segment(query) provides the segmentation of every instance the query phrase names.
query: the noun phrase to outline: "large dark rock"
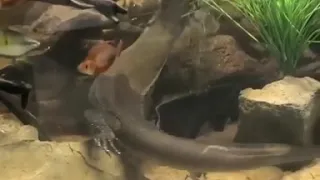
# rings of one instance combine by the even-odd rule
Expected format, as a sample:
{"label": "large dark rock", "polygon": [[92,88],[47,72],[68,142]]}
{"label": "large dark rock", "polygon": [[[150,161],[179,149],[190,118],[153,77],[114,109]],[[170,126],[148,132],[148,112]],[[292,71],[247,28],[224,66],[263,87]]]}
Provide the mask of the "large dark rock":
{"label": "large dark rock", "polygon": [[[188,24],[180,37],[176,42],[172,51],[157,83],[154,97],[159,104],[158,108],[160,115],[160,127],[169,134],[186,137],[195,137],[204,123],[209,121],[215,130],[222,130],[228,120],[237,121],[238,110],[237,106],[238,102],[238,95],[241,90],[250,87],[260,87],[266,83],[268,79],[272,79],[278,76],[277,68],[273,62],[264,65],[246,53],[232,36],[218,34],[220,26],[219,22],[208,12],[203,10],[199,10],[189,18]],[[190,95],[178,97],[182,94],[191,91]],[[168,100],[168,96],[171,96],[171,100]]]}

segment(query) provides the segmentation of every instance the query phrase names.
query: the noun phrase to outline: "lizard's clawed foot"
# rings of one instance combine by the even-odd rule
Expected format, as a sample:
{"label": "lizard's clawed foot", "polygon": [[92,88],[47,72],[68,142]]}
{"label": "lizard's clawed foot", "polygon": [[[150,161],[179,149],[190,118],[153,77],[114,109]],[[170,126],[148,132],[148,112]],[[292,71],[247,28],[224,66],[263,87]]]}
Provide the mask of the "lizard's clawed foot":
{"label": "lizard's clawed foot", "polygon": [[[110,127],[106,122],[105,118],[102,113],[97,110],[89,109],[90,110],[86,110],[84,114],[86,118],[91,126],[90,128],[91,132],[92,133],[94,138],[93,139],[95,145],[101,148],[110,156],[111,156],[111,152],[120,155],[121,153],[116,146],[115,143],[118,140],[113,131]],[[95,132],[99,132],[98,134]]]}
{"label": "lizard's clawed foot", "polygon": [[104,133],[99,134],[98,136],[93,139],[95,144],[96,145],[101,148],[110,156],[111,156],[111,152],[116,153],[114,154],[120,155],[121,153],[119,149],[115,146],[115,141],[119,140],[115,137],[113,132],[109,133],[106,134]]}

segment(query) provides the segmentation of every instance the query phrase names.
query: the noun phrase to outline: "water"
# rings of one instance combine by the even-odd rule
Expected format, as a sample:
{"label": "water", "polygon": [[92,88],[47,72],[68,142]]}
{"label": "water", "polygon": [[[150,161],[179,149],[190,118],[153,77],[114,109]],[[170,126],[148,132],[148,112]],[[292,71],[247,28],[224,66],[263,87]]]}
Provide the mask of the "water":
{"label": "water", "polygon": [[[155,0],[146,1],[122,0],[117,3],[128,10],[128,14],[118,14],[119,24],[117,25],[109,14],[101,14],[114,12],[117,6],[99,7],[97,11],[67,4],[61,0],[55,5],[38,1],[24,3],[0,10],[0,26],[3,31],[10,29],[16,33],[7,37],[11,41],[5,42],[4,38],[0,39],[0,77],[17,84],[12,89],[12,93],[23,83],[31,84],[32,89],[28,96],[28,104],[24,110],[21,106],[21,97],[19,93],[11,94],[0,91],[1,107],[0,122],[0,179],[56,179],[117,179],[138,180],[148,178],[152,180],[179,180],[192,173],[190,178],[208,171],[207,179],[224,178],[249,178],[253,180],[268,178],[281,179],[285,170],[296,171],[320,155],[319,147],[314,145],[318,136],[318,105],[317,93],[319,84],[315,81],[297,79],[285,84],[294,91],[301,94],[300,99],[306,97],[315,98],[297,102],[295,97],[288,97],[291,105],[284,103],[281,107],[269,105],[265,95],[260,97],[261,103],[245,101],[247,97],[240,96],[243,89],[249,88],[260,89],[270,82],[280,80],[283,73],[279,70],[277,60],[264,43],[257,42],[238,26],[239,24],[259,39],[259,31],[239,12],[230,15],[232,20],[207,7],[200,6],[168,0],[159,1]],[[295,75],[300,77],[307,76],[319,80],[318,70],[317,49],[312,43],[311,51],[304,57],[301,66],[315,63],[311,66],[298,67]],[[281,93],[276,89],[269,95],[278,100]],[[223,2],[223,8],[228,12],[235,9]],[[316,165],[308,169],[316,177]],[[123,46],[117,46],[121,39]],[[295,173],[286,175],[291,178]],[[304,106],[299,102],[308,102]],[[80,73],[79,63],[83,69]],[[137,5],[130,5],[131,1]]]}

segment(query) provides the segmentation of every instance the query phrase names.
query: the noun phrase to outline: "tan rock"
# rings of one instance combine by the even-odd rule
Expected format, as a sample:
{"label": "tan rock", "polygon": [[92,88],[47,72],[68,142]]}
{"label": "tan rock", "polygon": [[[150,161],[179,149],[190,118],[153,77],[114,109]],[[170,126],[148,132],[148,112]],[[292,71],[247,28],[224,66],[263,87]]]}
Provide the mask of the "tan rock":
{"label": "tan rock", "polygon": [[223,180],[249,180],[247,179],[254,180],[279,180],[282,178],[283,174],[282,170],[278,169],[280,168],[272,167],[262,167],[260,168],[248,170],[239,171],[229,172],[213,172],[207,173],[207,180],[218,180],[216,179]]}
{"label": "tan rock", "polygon": [[163,166],[155,166],[149,169],[149,170],[144,172],[145,177],[151,180],[174,180],[185,179],[188,174],[189,174],[187,171],[174,169],[169,167]]}
{"label": "tan rock", "polygon": [[[106,155],[104,151],[98,150],[94,152],[95,158],[90,158],[86,152],[86,148],[82,142],[42,142],[35,140],[37,136],[36,130],[32,127],[23,125],[12,114],[8,113],[0,115],[0,129],[2,129],[2,133],[0,137],[0,180],[30,180],[28,179],[37,180],[65,180],[95,180],[99,179],[116,180],[125,180],[125,176],[121,162],[118,157],[113,155],[110,157]],[[279,168],[273,167],[262,167],[257,169],[228,172],[208,172],[206,178],[202,177],[199,180],[280,180],[284,174]],[[143,171],[146,178],[150,180],[184,180],[189,173],[187,171],[174,169],[169,167],[155,165],[151,166],[147,164],[148,168]],[[293,173],[286,172],[285,177],[281,180],[316,180],[320,177],[319,170],[320,166],[317,164]],[[2,137],[6,135],[8,139],[15,139],[15,141],[9,141]]]}
{"label": "tan rock", "polygon": [[304,168],[295,172],[291,173],[287,173],[282,179],[283,180],[320,180],[320,164],[319,162]]}
{"label": "tan rock", "polygon": [[12,143],[19,142],[25,140],[38,140],[38,132],[36,128],[32,126],[28,125],[27,125],[19,127],[19,130],[13,132],[7,133],[1,133],[0,136],[0,145],[10,144]]}
{"label": "tan rock", "polygon": [[121,165],[115,156],[109,157],[105,155],[105,153],[101,151],[101,158],[99,155],[99,160],[94,161],[89,159],[85,152],[83,143],[57,143],[51,142],[29,141],[22,141],[17,143],[0,146],[0,171],[1,175],[0,179],[7,180],[15,179],[24,180],[30,179],[35,180],[51,180],[55,179],[66,180],[84,180],[106,179],[119,180],[123,178]]}
{"label": "tan rock", "polygon": [[[274,167],[262,167],[260,168],[240,171],[224,172],[208,172],[205,176],[201,176],[199,180],[249,180],[247,179],[254,180],[280,180],[283,176],[283,171],[278,168]],[[161,166],[154,166],[154,167],[145,172],[145,175],[148,179],[153,180],[178,180],[185,179],[189,174],[187,171],[174,169],[169,167]]]}
{"label": "tan rock", "polygon": [[92,180],[102,179],[119,180],[124,179],[124,174],[122,171],[122,165],[118,158],[113,155],[110,158],[104,151],[95,149],[94,154],[94,158],[88,155],[84,141],[72,142],[40,142],[38,139],[38,131],[34,127],[27,125],[23,125],[12,113],[2,113],[0,116],[0,168],[0,180],[32,180],[49,180],[53,179],[70,180]]}
{"label": "tan rock", "polygon": [[11,113],[1,113],[0,116],[0,132],[3,133],[9,133],[18,131],[22,125],[23,125],[21,121],[17,119],[18,118]]}
{"label": "tan rock", "polygon": [[320,82],[308,77],[302,78],[296,78],[288,76],[283,79],[267,85],[262,89],[246,89],[242,91],[239,100],[240,113],[239,120],[240,118],[239,128],[234,141],[240,142],[279,143],[306,145],[313,143],[312,132],[319,113],[320,101],[318,94],[320,89]]}
{"label": "tan rock", "polygon": [[246,174],[247,178],[247,179],[256,180],[280,180],[283,176],[283,171],[281,169],[274,167],[261,167],[263,168],[259,168],[251,170],[244,171],[243,173]]}
{"label": "tan rock", "polygon": [[3,113],[1,114],[0,115],[0,145],[8,144],[21,141],[24,140],[38,140],[38,132],[36,128],[32,126],[27,125],[23,125],[17,118],[17,117],[10,113]]}

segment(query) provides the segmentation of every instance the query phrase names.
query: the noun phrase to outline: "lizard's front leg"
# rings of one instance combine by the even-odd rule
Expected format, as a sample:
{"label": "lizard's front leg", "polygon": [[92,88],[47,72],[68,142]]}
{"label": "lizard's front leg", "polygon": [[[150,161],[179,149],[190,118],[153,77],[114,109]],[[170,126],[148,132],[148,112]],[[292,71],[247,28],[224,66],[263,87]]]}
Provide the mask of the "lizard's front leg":
{"label": "lizard's front leg", "polygon": [[118,140],[110,126],[107,121],[113,120],[110,118],[115,118],[110,115],[109,116],[105,113],[96,109],[89,109],[84,112],[85,119],[86,118],[90,124],[89,129],[90,133],[92,134],[94,138],[93,137],[94,144],[101,148],[110,156],[110,152],[112,152],[119,155],[121,153],[115,145],[115,141],[117,141]]}

